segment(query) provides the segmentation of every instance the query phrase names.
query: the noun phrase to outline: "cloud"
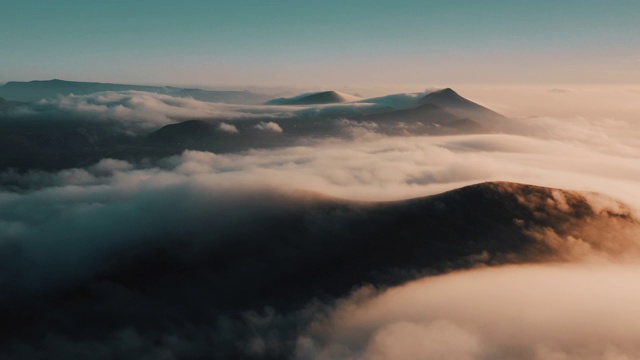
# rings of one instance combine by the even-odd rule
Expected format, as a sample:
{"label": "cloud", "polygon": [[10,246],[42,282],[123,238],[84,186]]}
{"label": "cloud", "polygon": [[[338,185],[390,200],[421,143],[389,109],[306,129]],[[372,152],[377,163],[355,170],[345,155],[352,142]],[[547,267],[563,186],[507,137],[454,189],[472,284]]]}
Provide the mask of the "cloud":
{"label": "cloud", "polygon": [[640,296],[638,264],[590,264],[511,266],[468,271],[426,278],[379,292],[370,288],[363,288],[349,298],[339,301],[337,306],[327,314],[319,317],[298,340],[297,353],[299,359],[327,359],[336,357],[362,359],[426,358],[469,359],[502,358],[519,359],[606,359],[635,358],[640,356],[640,348],[637,343],[638,323],[633,315]]}
{"label": "cloud", "polygon": [[[640,204],[638,189],[639,172],[633,146],[622,156],[616,151],[617,143],[600,151],[587,143],[504,134],[477,135],[408,137],[387,137],[361,138],[357,141],[329,139],[303,142],[298,146],[250,151],[236,154],[211,154],[188,151],[176,158],[198,167],[201,177],[220,182],[264,185],[287,189],[303,189],[334,196],[360,200],[392,200],[433,194],[478,182],[500,180],[579,190],[601,192],[626,201],[637,208]],[[365,123],[348,122],[348,126],[361,127],[366,131],[376,130]],[[5,172],[3,176],[8,179],[4,184],[22,181],[10,172]],[[156,177],[171,176],[171,168],[152,174]],[[36,172],[23,178],[25,183],[36,182]],[[201,154],[203,159],[215,158],[215,161],[193,160],[194,154]],[[52,176],[41,173],[41,177]]]}
{"label": "cloud", "polygon": [[17,107],[8,112],[5,117],[14,117],[44,119],[70,119],[110,124],[124,128],[135,133],[144,133],[172,123],[193,119],[242,119],[259,117],[264,118],[287,118],[292,116],[291,109],[274,106],[269,107],[265,106],[235,105],[204,102],[188,98],[173,97],[169,95],[136,91],[113,91],[83,95],[58,96],[58,98],[41,100],[36,103],[28,103]]}
{"label": "cloud", "polygon": [[[0,194],[0,236],[7,243],[18,242],[33,250],[33,261],[45,266],[50,261],[59,262],[60,271],[46,276],[59,277],[91,273],[88,269],[78,270],[70,264],[99,264],[101,255],[108,248],[119,248],[138,239],[151,239],[181,232],[175,225],[196,233],[218,223],[204,220],[218,216],[229,224],[236,224],[236,217],[263,207],[259,201],[273,201],[283,194],[294,194],[298,191],[314,192],[325,196],[364,201],[394,200],[434,194],[482,181],[505,180],[601,192],[626,201],[632,209],[594,195],[588,199],[600,213],[610,212],[621,220],[614,230],[603,231],[610,223],[592,220],[587,226],[571,230],[575,246],[564,249],[566,234],[552,227],[525,227],[522,231],[572,258],[577,245],[582,245],[589,250],[597,243],[607,253],[620,253],[629,248],[624,239],[632,238],[633,230],[623,226],[625,217],[631,219],[640,204],[636,160],[585,152],[581,148],[559,143],[507,135],[469,135],[445,137],[378,138],[364,141],[326,140],[303,146],[223,155],[197,151],[186,151],[181,155],[164,159],[155,164],[132,164],[121,160],[107,159],[83,169],[68,169],[53,173],[34,171],[21,174],[11,170],[0,174],[4,190]],[[563,219],[568,225],[575,214],[562,212],[572,200],[561,193],[535,201],[522,195],[523,204],[549,218]],[[36,281],[25,279],[24,284],[55,283],[54,279]],[[274,193],[275,199],[263,198],[262,192]],[[252,204],[244,210],[239,204]],[[18,276],[30,276],[27,270]],[[604,174],[595,164],[607,170]]]}
{"label": "cloud", "polygon": [[257,125],[253,126],[257,129],[261,130],[274,132],[278,133],[282,133],[283,129],[275,122],[264,122],[260,121]]}
{"label": "cloud", "polygon": [[313,118],[332,117],[343,115],[357,115],[378,111],[382,108],[377,104],[359,103],[328,105],[294,106],[238,105],[205,102],[187,98],[173,97],[169,95],[136,91],[111,91],[84,95],[76,95],[60,96],[54,99],[44,99],[34,103],[27,103],[12,108],[2,114],[2,121],[14,118],[51,121],[78,121],[90,123],[110,124],[135,134],[147,133],[166,125],[187,120],[202,119],[231,121],[247,119],[258,120],[266,124],[271,122],[264,119],[289,119],[295,117]]}
{"label": "cloud", "polygon": [[222,123],[219,124],[218,129],[221,131],[228,133],[235,134],[239,132],[237,128],[233,125],[222,122]]}
{"label": "cloud", "polygon": [[[11,326],[47,340],[43,343],[18,337],[12,347],[0,341],[0,352],[14,359],[39,357],[44,350],[49,358],[64,358],[77,353],[94,358],[100,354],[121,358],[157,357],[160,352],[177,357],[203,357],[213,353],[237,357],[239,353],[256,357],[299,355],[302,359],[350,354],[372,359],[417,354],[473,359],[484,352],[488,340],[466,322],[456,318],[430,321],[410,312],[407,318],[357,333],[332,322],[338,316],[312,305],[301,313],[294,310],[309,303],[318,289],[343,289],[362,283],[353,262],[371,246],[357,243],[372,241],[367,229],[379,236],[405,228],[388,222],[411,219],[412,207],[395,215],[388,212],[370,218],[366,203],[355,207],[317,195],[291,191],[295,189],[333,189],[325,182],[339,180],[336,190],[375,180],[354,164],[375,166],[373,157],[396,151],[388,142],[372,146],[358,160],[356,154],[366,149],[352,149],[354,159],[344,164],[345,150],[331,143],[288,151],[289,158],[272,151],[229,156],[191,150],[151,167],[138,167],[121,161],[105,160],[94,166],[44,175],[40,173],[13,174],[29,184],[19,192],[0,192],[0,219],[3,297],[0,306],[8,313],[31,313],[38,321],[21,316],[4,319]],[[536,226],[528,221],[546,223],[544,217],[525,220],[519,233],[552,248],[564,261],[584,257],[582,252],[593,253],[591,243],[606,243],[601,235],[611,236],[612,244],[620,243],[617,231],[624,229],[624,207],[612,213],[609,223],[587,220],[585,230],[566,221],[573,198],[556,192],[541,198],[524,196],[520,201],[524,207],[557,220],[569,228]],[[492,264],[493,252],[466,259],[447,256],[447,261],[469,264]],[[474,212],[472,206],[462,207],[471,210],[462,219],[470,224],[487,223],[488,211]],[[380,270],[380,276],[399,280],[411,278],[428,268],[402,273]],[[400,234],[394,235],[394,247],[383,251],[385,260],[401,256]],[[394,191],[393,187],[417,187],[392,181],[392,176],[372,188]],[[599,212],[612,211],[618,204],[594,197]],[[549,341],[544,343],[541,353],[568,351]],[[48,293],[60,302],[29,296],[33,291]],[[419,234],[434,234],[435,226],[428,232],[417,231],[412,224],[408,240]],[[302,165],[317,167],[316,173],[298,174]],[[95,324],[100,330],[82,335],[86,323]],[[422,224],[430,218],[417,206],[417,216]],[[346,265],[340,276],[321,277]],[[278,306],[278,312],[259,311],[265,305]],[[403,156],[402,151],[384,161],[392,163]],[[513,288],[509,281],[495,281],[502,286]],[[524,257],[507,257],[508,261],[522,261]],[[317,317],[330,317],[329,326]],[[497,353],[510,345],[497,344]],[[473,226],[471,234],[479,234],[479,226]],[[368,265],[376,257],[366,255]],[[515,212],[508,215],[516,225]],[[417,253],[415,244],[407,253]],[[303,330],[325,328],[326,332]],[[404,145],[409,148],[417,146],[418,142]],[[445,210],[450,202],[441,203]]]}

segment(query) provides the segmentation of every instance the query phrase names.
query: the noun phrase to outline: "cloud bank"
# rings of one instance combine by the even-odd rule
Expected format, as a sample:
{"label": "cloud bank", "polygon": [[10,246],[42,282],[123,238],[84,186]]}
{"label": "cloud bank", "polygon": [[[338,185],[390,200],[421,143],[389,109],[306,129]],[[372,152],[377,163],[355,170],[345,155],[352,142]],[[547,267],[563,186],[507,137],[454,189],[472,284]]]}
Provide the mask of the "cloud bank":
{"label": "cloud bank", "polygon": [[173,97],[169,95],[136,91],[110,91],[85,95],[60,96],[54,99],[44,99],[34,103],[27,103],[14,107],[2,114],[3,121],[15,118],[35,119],[61,122],[73,120],[109,124],[123,128],[135,134],[147,133],[166,125],[186,120],[201,119],[232,121],[246,119],[266,119],[265,124],[269,123],[268,119],[288,119],[296,116],[308,118],[329,117],[338,114],[360,114],[379,110],[379,106],[375,104],[363,103],[309,106],[239,105],[205,102],[189,98]]}
{"label": "cloud bank", "polygon": [[320,315],[297,340],[296,354],[298,359],[421,359],[426,358],[469,359],[505,358],[514,359],[628,359],[640,356],[640,347],[637,342],[638,324],[635,310],[640,299],[638,263],[626,264],[589,263],[585,264],[559,265],[511,266],[467,271],[414,281],[401,286],[381,291],[366,287],[357,291],[349,298],[339,301],[337,306],[327,314]]}

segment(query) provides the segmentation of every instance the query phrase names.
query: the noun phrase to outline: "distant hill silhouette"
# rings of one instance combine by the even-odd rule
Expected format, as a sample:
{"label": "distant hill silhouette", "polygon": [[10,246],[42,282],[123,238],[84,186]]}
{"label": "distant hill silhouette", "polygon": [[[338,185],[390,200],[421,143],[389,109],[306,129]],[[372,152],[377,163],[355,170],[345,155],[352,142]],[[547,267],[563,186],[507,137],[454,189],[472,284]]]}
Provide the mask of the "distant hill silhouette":
{"label": "distant hill silhouette", "polygon": [[[133,239],[112,255],[115,260],[68,286],[52,286],[36,296],[8,292],[0,298],[0,309],[4,315],[0,327],[0,347],[7,349],[17,340],[38,350],[42,339],[52,334],[69,341],[100,341],[123,329],[134,328],[141,339],[156,334],[199,334],[205,329],[219,329],[212,324],[217,315],[227,319],[245,319],[250,311],[260,314],[268,307],[276,314],[289,314],[317,301],[331,301],[344,296],[357,287],[367,283],[382,289],[422,276],[477,266],[557,260],[559,247],[571,245],[575,236],[594,248],[611,246],[598,243],[599,235],[582,232],[581,225],[593,223],[601,224],[600,231],[623,224],[638,227],[625,211],[613,214],[594,210],[581,193],[510,183],[483,183],[432,196],[394,202],[361,203],[317,196],[290,198],[267,198],[249,211],[215,212],[201,219],[202,226],[149,239]],[[232,341],[213,343],[194,358],[205,358],[212,353],[225,354],[225,358],[247,358],[237,344],[252,338],[256,333],[236,329]],[[278,329],[280,338],[288,340],[275,358],[289,358],[298,335],[296,322]],[[535,236],[535,229],[558,233],[557,240],[548,245]],[[0,255],[7,258],[20,255],[8,247],[2,247]],[[11,270],[0,273],[0,280],[11,281]],[[566,201],[560,205],[556,200],[560,195]]]}
{"label": "distant hill silhouette", "polygon": [[178,97],[190,97],[200,101],[229,103],[238,104],[260,104],[270,98],[268,95],[258,94],[246,90],[242,91],[218,91],[206,90],[195,88],[190,88],[188,89],[181,89],[175,92],[170,93],[170,95]]}
{"label": "distant hill silhouette", "polygon": [[185,142],[183,143],[197,142],[208,139],[216,133],[216,126],[205,121],[199,120],[190,120],[179,123],[167,125],[154,132],[149,135],[150,139],[160,142],[175,143]]}
{"label": "distant hill silhouette", "polygon": [[16,101],[10,101],[0,97],[0,111],[8,109],[18,105],[22,104],[22,102]]}
{"label": "distant hill silhouette", "polygon": [[[485,133],[491,130],[470,119],[461,117],[440,107],[431,103],[427,103],[414,108],[395,110],[390,110],[385,112],[363,116],[362,120],[375,122],[379,125],[395,126],[400,130],[405,130],[417,134],[431,134],[435,135],[442,134],[473,133]],[[397,126],[404,123],[404,127]]]}
{"label": "distant hill silhouette", "polygon": [[483,121],[487,120],[506,119],[502,115],[463,97],[450,88],[445,89],[433,92],[426,95],[419,100],[419,104],[433,104],[460,116],[464,118],[474,119]]}
{"label": "distant hill silhouette", "polygon": [[363,119],[380,122],[395,121],[411,122],[422,121],[426,123],[438,123],[443,124],[460,119],[460,117],[445,110],[439,106],[432,104],[425,104],[417,107],[408,109],[392,110],[385,112],[364,116]]}
{"label": "distant hill silhouette", "polygon": [[290,98],[279,98],[268,101],[267,104],[276,105],[303,105],[326,104],[342,103],[344,102],[351,101],[357,97],[344,94],[341,94],[335,91],[325,91],[311,94],[305,94]]}
{"label": "distant hill silhouette", "polygon": [[[501,121],[509,121],[503,116],[462,97],[449,88],[419,97],[414,94],[398,94],[372,100],[381,102],[366,106],[316,106],[309,104],[282,118],[274,118],[257,110],[248,117],[227,120],[218,118],[185,121],[150,130],[146,133],[133,136],[125,132],[118,122],[103,122],[66,115],[64,111],[32,117],[10,110],[20,102],[0,100],[0,168],[37,169],[52,170],[86,165],[106,157],[120,158],[135,162],[143,158],[157,158],[178,154],[187,149],[225,153],[252,149],[288,146],[313,138],[350,138],[373,133],[395,136],[438,135],[454,135],[476,133],[490,133],[500,129]],[[81,83],[56,80],[30,83],[10,83],[9,87],[27,88],[31,86],[56,92],[82,89],[86,92],[109,89],[130,89],[169,92],[173,96],[200,97],[208,101],[223,101],[220,99],[242,99],[248,92],[241,91],[225,92],[212,92],[199,89],[182,89],[167,87],[139,87],[132,85],[93,83]],[[349,100],[348,95],[332,91],[327,91],[286,99],[300,105],[307,103],[327,103]],[[233,133],[221,131],[222,122],[233,125],[239,132]],[[413,99],[414,107],[393,108],[392,103],[408,104]],[[271,131],[264,124],[275,123],[278,131]]]}
{"label": "distant hill silhouette", "polygon": [[36,101],[45,98],[54,98],[61,95],[84,95],[107,91],[141,91],[169,95],[179,97],[192,97],[197,100],[246,104],[257,104],[265,101],[270,97],[246,91],[213,91],[198,89],[186,89],[168,86],[155,86],[89,82],[80,82],[55,79],[51,80],[22,82],[11,81],[0,87],[0,96],[11,100],[28,101]]}

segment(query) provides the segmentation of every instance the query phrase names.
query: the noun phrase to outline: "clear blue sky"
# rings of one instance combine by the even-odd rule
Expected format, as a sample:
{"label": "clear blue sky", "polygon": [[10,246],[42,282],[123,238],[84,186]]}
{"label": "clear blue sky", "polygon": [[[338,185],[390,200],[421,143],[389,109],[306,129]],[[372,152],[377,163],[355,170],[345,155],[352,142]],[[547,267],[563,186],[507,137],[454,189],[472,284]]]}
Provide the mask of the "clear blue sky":
{"label": "clear blue sky", "polygon": [[59,78],[81,80],[167,84],[260,85],[350,84],[355,85],[489,83],[640,83],[640,0],[551,0],[529,1],[456,0],[420,1],[296,0],[286,1],[266,0],[204,1],[128,0],[79,1],[0,0],[0,81]]}

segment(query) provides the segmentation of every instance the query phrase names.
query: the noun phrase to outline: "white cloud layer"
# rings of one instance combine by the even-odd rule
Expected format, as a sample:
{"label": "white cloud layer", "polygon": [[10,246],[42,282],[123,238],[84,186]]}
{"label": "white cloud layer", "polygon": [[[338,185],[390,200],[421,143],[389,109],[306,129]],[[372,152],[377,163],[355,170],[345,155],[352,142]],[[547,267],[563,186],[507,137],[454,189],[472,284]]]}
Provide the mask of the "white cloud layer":
{"label": "white cloud layer", "polygon": [[379,292],[367,287],[360,289],[349,298],[339,301],[337,306],[327,314],[320,315],[298,339],[297,359],[365,359],[369,360],[414,359],[457,359],[462,360],[499,359],[556,360],[573,359],[634,359],[640,356],[637,334],[640,330],[637,306],[640,300],[640,268],[638,264],[585,263],[587,264],[511,266],[472,270],[419,280]]}
{"label": "white cloud layer", "polygon": [[275,122],[260,122],[254,127],[260,130],[269,131],[279,133],[283,132],[283,129]]}
{"label": "white cloud layer", "polygon": [[[366,103],[336,104],[307,106],[237,105],[199,101],[191,98],[182,98],[161,94],[136,91],[110,91],[84,95],[60,96],[54,99],[45,99],[12,108],[7,114],[11,117],[52,119],[56,121],[75,120],[106,123],[122,127],[135,134],[147,133],[166,125],[186,120],[201,119],[212,119],[230,121],[242,119],[283,119],[299,116],[310,118],[325,116],[343,112],[358,114],[380,108],[380,104]],[[273,128],[269,121],[265,121],[267,128]]]}

